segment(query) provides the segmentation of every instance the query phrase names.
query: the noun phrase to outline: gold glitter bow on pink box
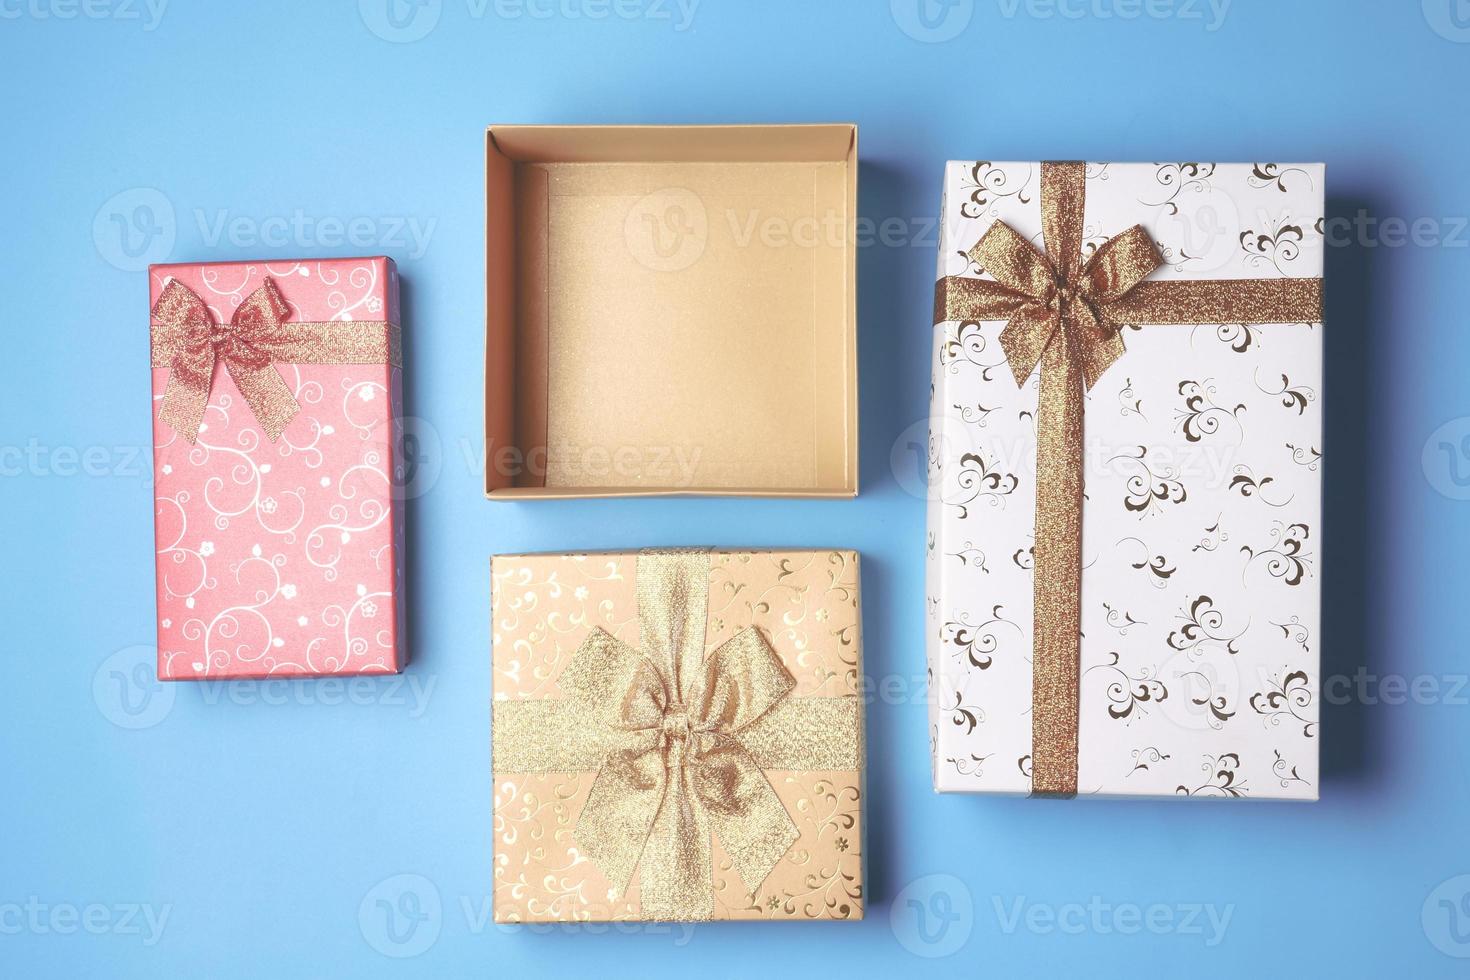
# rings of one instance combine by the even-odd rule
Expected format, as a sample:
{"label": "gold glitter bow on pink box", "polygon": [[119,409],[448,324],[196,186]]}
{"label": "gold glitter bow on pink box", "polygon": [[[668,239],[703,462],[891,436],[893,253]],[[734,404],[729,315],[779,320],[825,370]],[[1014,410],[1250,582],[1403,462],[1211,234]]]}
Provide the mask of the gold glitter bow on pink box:
{"label": "gold glitter bow on pink box", "polygon": [[992,280],[948,276],[936,285],[935,321],[1008,321],[999,339],[1018,386],[1024,384],[1040,364],[1040,387],[1037,426],[1037,487],[1034,574],[1032,787],[1035,795],[1074,795],[1077,790],[1084,394],[1125,351],[1121,330],[1125,325],[1318,322],[1321,318],[1321,279],[1230,280],[1146,280],[1164,262],[1146,229],[1137,224],[1098,247],[1086,262],[1082,261],[1086,167],[1080,163],[1043,163],[1041,193],[1044,252],[1004,222],[996,221],[968,255]]}
{"label": "gold glitter bow on pink box", "polygon": [[399,364],[400,344],[397,328],[383,321],[290,322],[291,308],[269,277],[236,308],[228,324],[217,322],[205,302],[177,279],[168,281],[152,311],[151,340],[153,367],[170,369],[159,417],[189,443],[195,443],[209,398],[216,364],[222,363],[269,439],[275,441],[301,408],[274,364]]}
{"label": "gold glitter bow on pink box", "polygon": [[636,583],[641,651],[593,627],[559,678],[562,698],[495,701],[493,713],[493,765],[496,773],[597,772],[576,823],[575,838],[582,854],[598,866],[621,894],[637,878],[643,919],[692,922],[711,918],[714,910],[710,835],[716,835],[748,891],[754,893],[798,838],[798,830],[763,770],[853,770],[861,766],[861,708],[856,697],[795,697],[793,677],[758,628],[747,627],[705,656],[710,556],[706,552],[654,551],[638,555]]}

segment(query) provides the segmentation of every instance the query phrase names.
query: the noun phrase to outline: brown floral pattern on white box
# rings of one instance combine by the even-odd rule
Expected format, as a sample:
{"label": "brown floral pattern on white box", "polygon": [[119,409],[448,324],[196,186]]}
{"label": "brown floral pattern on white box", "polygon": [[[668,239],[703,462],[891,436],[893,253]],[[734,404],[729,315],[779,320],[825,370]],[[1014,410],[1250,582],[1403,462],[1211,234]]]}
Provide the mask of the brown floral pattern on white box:
{"label": "brown floral pattern on white box", "polygon": [[[1082,795],[1315,799],[1318,791],[1318,652],[1313,644],[1320,622],[1322,324],[1220,324],[1125,327],[1126,353],[1086,395],[1078,789]],[[1000,348],[1001,321],[948,321],[935,324],[931,399],[926,612],[932,759],[937,790],[1024,794],[1030,792],[1037,374],[1018,387]],[[1323,167],[1309,163],[1088,164],[1083,252],[1141,222],[1167,261],[1153,279],[1314,279],[1323,273]],[[952,162],[946,168],[938,277],[988,278],[966,252],[999,219],[1041,247],[1040,163]]]}

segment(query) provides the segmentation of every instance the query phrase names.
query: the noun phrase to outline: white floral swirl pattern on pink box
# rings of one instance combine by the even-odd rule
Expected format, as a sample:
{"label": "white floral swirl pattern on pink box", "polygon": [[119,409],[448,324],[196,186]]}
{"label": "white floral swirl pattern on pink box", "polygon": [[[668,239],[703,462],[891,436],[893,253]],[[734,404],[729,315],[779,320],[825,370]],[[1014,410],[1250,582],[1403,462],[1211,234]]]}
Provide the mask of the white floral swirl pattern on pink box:
{"label": "white floral swirl pattern on pink box", "polygon": [[[223,363],[216,363],[198,438],[192,445],[159,417],[171,368],[159,365],[152,370],[159,678],[169,680],[390,673],[403,669],[402,484],[401,367],[386,362],[374,364],[273,364],[301,409],[274,442],[269,439]],[[158,264],[149,270],[151,310],[171,278],[203,300],[214,323],[226,326],[245,299],[272,279],[289,310],[286,322],[399,322],[397,272],[391,259],[378,257],[305,262]]]}

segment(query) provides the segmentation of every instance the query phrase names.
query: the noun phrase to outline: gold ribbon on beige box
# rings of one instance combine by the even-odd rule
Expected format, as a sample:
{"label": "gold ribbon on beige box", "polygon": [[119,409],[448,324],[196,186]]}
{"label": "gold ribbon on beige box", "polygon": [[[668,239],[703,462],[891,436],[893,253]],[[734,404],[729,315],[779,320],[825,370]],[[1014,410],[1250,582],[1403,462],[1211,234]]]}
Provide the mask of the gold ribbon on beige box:
{"label": "gold ribbon on beige box", "polygon": [[270,441],[275,442],[301,407],[274,366],[279,363],[302,364],[401,364],[401,341],[397,325],[384,321],[289,321],[290,308],[272,279],[268,278],[237,307],[228,324],[217,323],[203,299],[176,279],[168,280],[152,310],[151,337],[152,367],[170,369],[159,418],[191,444],[196,441],[210,394],[216,363],[221,361]]}
{"label": "gold ribbon on beige box", "polygon": [[1007,321],[999,340],[1017,384],[1022,386],[1040,364],[1036,473],[1037,488],[1034,569],[1032,795],[1073,796],[1078,788],[1078,721],[1084,394],[1125,351],[1121,331],[1124,325],[1321,322],[1322,279],[1146,281],[1165,262],[1147,231],[1137,224],[1101,245],[1084,264],[1082,260],[1086,172],[1082,162],[1042,164],[1041,193],[1044,253],[1003,221],[996,221],[967,255],[994,280],[946,276],[936,287],[935,321]]}
{"label": "gold ribbon on beige box", "polygon": [[714,903],[711,834],[717,836],[747,888],[754,893],[798,838],[798,830],[766,775],[766,770],[854,770],[860,768],[862,749],[860,703],[856,697],[795,697],[795,680],[759,629],[748,627],[705,656],[710,554],[696,551],[647,551],[638,555],[636,584],[641,651],[594,627],[559,678],[562,698],[495,700],[492,717],[493,769],[498,773],[597,772],[576,824],[575,838],[583,854],[599,866],[621,893],[637,878],[641,918],[659,921],[696,921],[712,918]]}

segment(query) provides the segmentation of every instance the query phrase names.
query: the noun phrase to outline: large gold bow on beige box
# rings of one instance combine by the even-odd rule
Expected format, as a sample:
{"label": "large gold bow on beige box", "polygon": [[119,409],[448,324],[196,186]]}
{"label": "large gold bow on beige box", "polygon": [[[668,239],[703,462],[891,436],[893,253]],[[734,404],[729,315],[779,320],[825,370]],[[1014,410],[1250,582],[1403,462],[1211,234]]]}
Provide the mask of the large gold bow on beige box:
{"label": "large gold bow on beige box", "polygon": [[1121,331],[1125,325],[1320,322],[1323,282],[1319,279],[1145,281],[1164,262],[1148,233],[1138,224],[1099,246],[1086,262],[1082,261],[1086,172],[1083,163],[1043,163],[1041,187],[1044,253],[1003,221],[996,221],[967,255],[994,280],[946,276],[936,287],[934,322],[1007,320],[1000,341],[1017,384],[1022,386],[1040,364],[1037,443],[1034,575],[1032,784],[1034,795],[1070,796],[1077,792],[1084,394],[1125,351]]}
{"label": "large gold bow on beige box", "polygon": [[273,364],[400,364],[400,340],[397,326],[384,321],[289,321],[290,307],[269,277],[236,308],[228,324],[217,323],[202,298],[174,278],[167,281],[152,311],[151,338],[152,366],[170,368],[159,417],[192,445],[196,441],[210,394],[216,363],[221,361],[270,441],[275,442],[301,407]]}
{"label": "large gold bow on beige box", "polygon": [[594,627],[559,678],[562,698],[495,700],[492,725],[493,767],[496,773],[597,772],[576,824],[577,845],[622,892],[637,878],[642,918],[663,921],[708,920],[714,911],[711,835],[717,836],[747,888],[754,894],[799,836],[796,828],[764,770],[846,771],[859,769],[862,755],[860,703],[856,697],[795,697],[795,681],[761,631],[750,626],[705,656],[710,558],[708,552],[650,551],[638,555],[636,580],[641,651]]}

